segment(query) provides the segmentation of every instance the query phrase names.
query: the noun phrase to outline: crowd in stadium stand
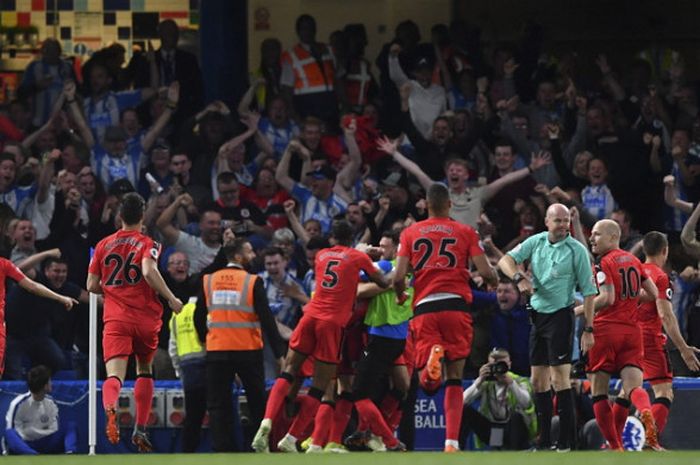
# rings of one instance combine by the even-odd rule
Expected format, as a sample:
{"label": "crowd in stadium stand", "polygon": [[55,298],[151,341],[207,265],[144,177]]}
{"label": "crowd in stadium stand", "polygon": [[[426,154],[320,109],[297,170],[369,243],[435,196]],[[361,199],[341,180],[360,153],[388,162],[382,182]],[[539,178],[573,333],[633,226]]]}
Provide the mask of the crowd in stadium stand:
{"label": "crowd in stadium stand", "polygon": [[[459,194],[460,204],[453,203],[454,218],[477,229],[492,264],[526,238],[544,230],[543,214],[551,203],[562,203],[575,210],[586,233],[598,219],[612,219],[622,228],[621,247],[642,257],[642,234],[655,229],[666,233],[671,247],[667,272],[674,278],[674,310],[688,344],[700,347],[700,249],[695,238],[696,216],[688,223],[700,197],[700,117],[696,77],[687,74],[684,56],[657,43],[618,66],[602,49],[593,63],[581,59],[573,50],[554,54],[545,49],[541,28],[530,24],[517,44],[483,44],[476,28],[459,21],[433,26],[430,38],[422,37],[414,21],[402,21],[377,57],[366,57],[367,35],[363,24],[349,24],[331,34],[328,45],[319,41],[314,18],[303,14],[296,20],[297,43],[283,44],[273,37],[262,42],[258,66],[240,103],[204,102],[203,84],[196,56],[178,48],[178,28],[172,20],[160,23],[161,48],[136,53],[125,66],[125,49],[115,44],[95,53],[78,73],[62,55],[59,41],[46,39],[36,60],[26,68],[16,99],[0,109],[0,255],[12,260],[24,273],[57,292],[78,299],[82,304],[67,313],[62,306],[10,285],[6,301],[7,346],[4,379],[24,379],[31,366],[43,365],[78,379],[87,378],[88,295],[84,288],[92,246],[118,229],[116,214],[121,195],[135,190],[146,199],[145,232],[165,246],[160,266],[167,284],[184,303],[198,293],[201,272],[219,256],[224,230],[249,239],[258,255],[251,268],[263,278],[270,306],[283,339],[289,337],[313,291],[315,254],[325,247],[334,219],[345,218],[354,229],[354,244],[379,245],[380,239],[426,217],[425,191],[433,181],[444,182]],[[476,378],[495,347],[507,350],[512,372],[527,378],[530,320],[516,286],[507,279],[489,289],[474,272],[474,339],[464,378]],[[171,312],[165,304],[155,368],[156,379],[177,378],[168,350]],[[265,352],[266,379],[274,379],[280,369],[271,350]],[[672,357],[676,374],[688,374],[678,356]]]}

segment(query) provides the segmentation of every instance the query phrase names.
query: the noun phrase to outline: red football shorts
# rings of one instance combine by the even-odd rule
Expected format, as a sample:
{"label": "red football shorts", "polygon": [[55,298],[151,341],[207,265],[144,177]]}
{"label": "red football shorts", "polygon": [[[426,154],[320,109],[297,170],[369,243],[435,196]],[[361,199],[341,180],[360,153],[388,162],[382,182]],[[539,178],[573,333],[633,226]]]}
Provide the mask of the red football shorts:
{"label": "red football shorts", "polygon": [[643,333],[643,338],[644,356],[642,364],[644,375],[644,380],[653,385],[672,382],[673,375],[671,366],[665,346],[666,340],[666,336],[661,333]]}
{"label": "red football shorts", "polygon": [[606,325],[602,327],[595,325],[594,330],[595,343],[588,356],[587,372],[596,372],[601,371],[611,374],[619,373],[625,367],[632,366],[642,369],[644,356],[641,332],[640,328],[623,325]]}
{"label": "red football shorts", "polygon": [[443,345],[445,353],[445,358],[450,361],[467,358],[470,353],[473,335],[471,314],[463,311],[440,311],[417,315],[411,321],[414,340],[415,360],[415,368],[419,370],[425,366],[429,357],[431,348],[437,344]]}
{"label": "red football shorts", "polygon": [[412,331],[409,326],[408,336],[407,336],[404,351],[394,362],[394,366],[406,366],[410,376],[413,372],[415,359],[415,352],[414,339],[412,333]]}
{"label": "red football shorts", "polygon": [[341,352],[340,363],[337,369],[337,375],[354,375],[357,362],[362,358],[363,351],[367,343],[367,336],[366,327],[360,322],[358,322],[345,328],[341,346]]}
{"label": "red football shorts", "polygon": [[150,363],[154,357],[158,344],[158,334],[160,329],[158,326],[133,324],[117,321],[109,321],[104,324],[103,341],[103,357],[105,362],[115,358],[127,358],[133,353],[140,362]]}
{"label": "red football shorts", "polygon": [[343,332],[343,327],[335,322],[321,320],[305,315],[304,314],[291,335],[289,343],[289,347],[297,352],[309,356],[313,356],[316,360],[327,363],[338,364],[340,357],[340,350]]}

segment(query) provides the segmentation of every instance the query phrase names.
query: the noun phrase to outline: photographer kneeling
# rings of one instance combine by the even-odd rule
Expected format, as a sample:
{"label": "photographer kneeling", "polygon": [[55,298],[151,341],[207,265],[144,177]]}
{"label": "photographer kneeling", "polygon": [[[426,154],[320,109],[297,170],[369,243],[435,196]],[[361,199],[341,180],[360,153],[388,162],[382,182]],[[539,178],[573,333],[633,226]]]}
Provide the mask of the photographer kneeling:
{"label": "photographer kneeling", "polygon": [[[479,376],[470,387],[463,392],[464,405],[460,438],[461,442],[465,442],[470,431],[475,432],[477,448],[487,444],[494,449],[519,450],[528,449],[537,432],[537,422],[534,404],[532,397],[532,387],[529,380],[509,371],[511,362],[508,350],[496,348],[489,353],[488,363],[480,367]],[[478,411],[470,404],[480,398]]]}

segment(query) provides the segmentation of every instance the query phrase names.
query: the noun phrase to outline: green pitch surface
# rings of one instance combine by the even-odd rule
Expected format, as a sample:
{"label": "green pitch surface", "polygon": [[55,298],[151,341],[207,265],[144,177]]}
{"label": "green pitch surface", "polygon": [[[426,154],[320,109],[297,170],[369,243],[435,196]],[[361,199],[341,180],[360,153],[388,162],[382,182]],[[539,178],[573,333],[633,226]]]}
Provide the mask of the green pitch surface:
{"label": "green pitch surface", "polygon": [[700,452],[628,452],[624,453],[602,452],[573,452],[565,454],[559,454],[552,452],[473,452],[453,454],[411,452],[407,453],[380,453],[320,454],[316,455],[296,454],[167,454],[129,455],[125,454],[88,456],[67,456],[1,457],[0,461],[1,465],[27,464],[74,465],[72,464],[99,465],[257,465],[269,464],[292,465],[356,465],[366,461],[372,465],[449,465],[453,464],[466,465],[650,465],[687,465],[700,464]]}

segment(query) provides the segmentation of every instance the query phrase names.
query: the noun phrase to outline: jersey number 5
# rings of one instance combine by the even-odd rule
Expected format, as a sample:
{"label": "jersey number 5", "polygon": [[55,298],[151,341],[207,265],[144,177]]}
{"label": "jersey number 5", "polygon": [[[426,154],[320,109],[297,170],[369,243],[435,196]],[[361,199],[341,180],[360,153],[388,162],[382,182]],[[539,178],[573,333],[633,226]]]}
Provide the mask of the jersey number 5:
{"label": "jersey number 5", "polygon": [[327,264],[326,268],[324,272],[322,286],[325,288],[332,288],[336,286],[339,280],[338,274],[332,269],[336,267],[341,263],[337,260],[330,260]]}
{"label": "jersey number 5", "polygon": [[[431,258],[433,256],[434,248],[433,242],[427,238],[418,238],[413,244],[413,251],[423,253],[414,267],[414,271],[417,271],[423,268]],[[446,268],[451,268],[456,267],[457,261],[455,254],[448,250],[448,247],[457,243],[457,238],[445,237],[440,240],[440,244],[438,252],[438,257],[445,257],[447,260]],[[437,264],[431,264],[434,266]]]}
{"label": "jersey number 5", "polygon": [[123,270],[122,276],[127,283],[131,285],[136,284],[141,281],[142,275],[140,267],[133,263],[135,252],[130,252],[125,261],[119,254],[110,254],[105,257],[104,265],[108,267],[112,262],[116,263],[105,284],[107,286],[118,286],[123,284],[123,280],[118,277]]}

